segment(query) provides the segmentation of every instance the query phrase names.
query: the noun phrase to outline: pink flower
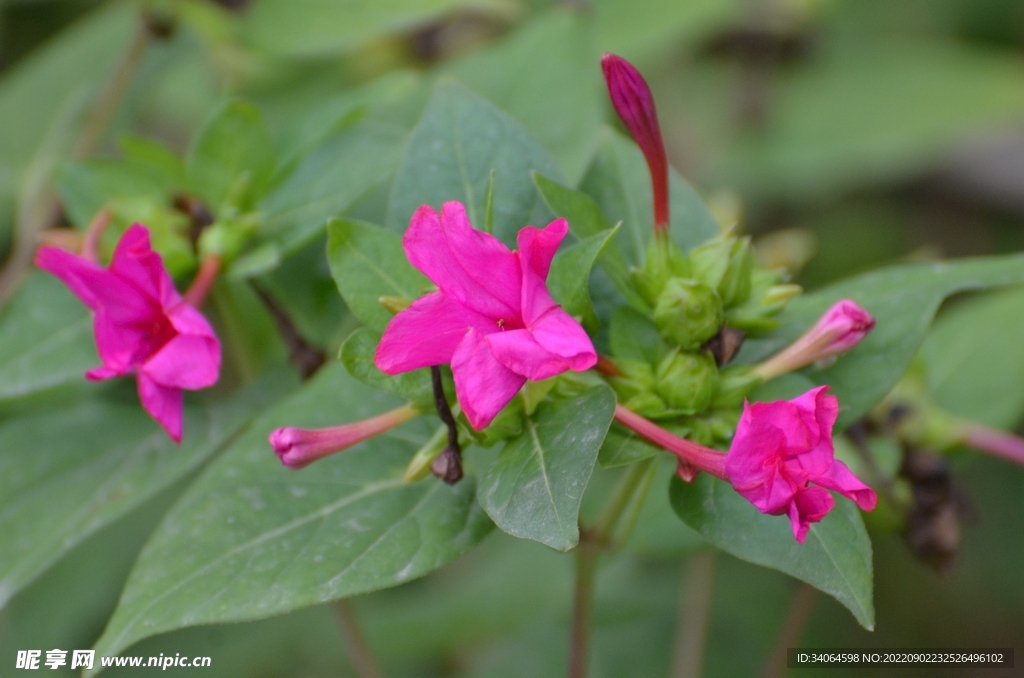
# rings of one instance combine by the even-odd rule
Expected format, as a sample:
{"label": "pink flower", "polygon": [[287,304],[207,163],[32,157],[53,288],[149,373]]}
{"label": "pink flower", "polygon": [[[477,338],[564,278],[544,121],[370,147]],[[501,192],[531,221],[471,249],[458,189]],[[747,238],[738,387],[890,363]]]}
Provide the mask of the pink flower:
{"label": "pink flower", "polygon": [[843,463],[834,459],[832,428],[838,413],[838,398],[825,394],[828,386],[820,386],[790,401],[746,404],[725,462],[725,469],[735,489],[763,513],[774,515],[788,514],[796,540],[803,544],[811,523],[820,521],[834,507],[834,500],[827,490],[831,489],[856,502],[861,509],[871,511],[877,503],[876,493],[855,477]]}
{"label": "pink flower", "polygon": [[407,405],[385,413],[359,422],[333,427],[317,429],[301,429],[290,427],[279,428],[270,433],[268,440],[284,466],[294,469],[299,469],[319,459],[341,451],[393,428],[419,415],[419,411],[414,407]]}
{"label": "pink flower", "polygon": [[629,62],[614,54],[606,53],[600,61],[613,106],[643,153],[651,175],[654,198],[655,226],[656,231],[663,231],[669,227],[668,177],[668,163],[652,94],[644,78]]}
{"label": "pink flower", "polygon": [[458,399],[473,428],[483,429],[528,380],[542,380],[569,370],[582,371],[594,366],[598,357],[584,329],[550,298],[545,282],[553,256],[569,227],[565,219],[557,219],[543,229],[525,226],[518,235],[519,251],[513,252],[493,236],[473,229],[460,202],[444,203],[440,216],[427,204],[415,211],[403,242],[409,261],[440,288],[421,298],[392,318],[376,351],[375,364],[384,372],[392,375],[428,366],[451,363]]}
{"label": "pink flower", "polygon": [[101,380],[132,373],[136,376],[139,396],[143,406],[177,443],[181,441],[183,409],[182,389],[195,390],[213,385],[219,379],[220,345],[212,329],[200,312],[183,301],[162,263],[160,256],[151,250],[147,228],[137,223],[125,232],[116,248],[108,270],[90,260],[53,247],[42,247],[37,254],[35,264],[61,279],[93,312],[95,340],[103,365],[85,373],[89,380]]}
{"label": "pink flower", "polygon": [[815,362],[834,357],[851,349],[859,343],[875,325],[875,320],[868,312],[849,299],[844,299],[837,302],[803,335],[787,348],[755,368],[754,372],[766,380],[795,370]]}

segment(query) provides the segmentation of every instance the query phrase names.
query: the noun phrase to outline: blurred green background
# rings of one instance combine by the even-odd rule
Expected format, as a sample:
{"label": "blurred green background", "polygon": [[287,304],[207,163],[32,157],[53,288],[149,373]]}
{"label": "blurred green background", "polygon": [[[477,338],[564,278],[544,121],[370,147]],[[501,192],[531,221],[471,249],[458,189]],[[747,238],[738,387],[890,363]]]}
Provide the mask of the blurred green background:
{"label": "blurred green background", "polygon": [[[1024,4],[1018,0],[510,0],[170,0],[141,3],[86,0],[5,0],[0,8],[0,248],[7,249],[30,195],[51,175],[67,145],[67,123],[106,82],[139,34],[144,10],[149,44],[93,154],[115,157],[122,132],[158,138],[181,151],[208,114],[228,96],[244,97],[260,107],[274,142],[285,148],[317,126],[317,116],[373,91],[394,102],[379,119],[407,131],[426,101],[422,81],[450,72],[517,118],[554,156],[567,181],[576,183],[613,117],[600,79],[599,54],[612,50],[637,64],[653,88],[672,163],[720,210],[742,205],[744,229],[756,236],[763,257],[803,268],[796,280],[808,288],[895,261],[1009,252],[1024,250]],[[866,633],[839,604],[822,594],[808,600],[789,577],[720,555],[712,561],[668,510],[661,478],[633,543],[605,563],[598,580],[592,676],[685,676],[673,662],[681,619],[696,604],[685,583],[712,566],[713,586],[703,676],[772,675],[769,657],[794,601],[812,605],[796,645],[826,647],[1024,647],[1024,470],[966,452],[953,459],[954,474],[975,503],[956,565],[944,575],[917,561],[899,537],[874,524],[877,630]],[[496,533],[479,550],[420,581],[352,601],[388,676],[555,676],[564,673],[572,558]],[[180,485],[88,540],[0,611],[0,658],[18,649],[85,648],[101,633],[136,553]],[[204,676],[323,676],[353,673],[328,606],[259,622],[186,630],[146,640],[130,653],[211,655],[213,667],[193,671]],[[1019,357],[1024,303],[1019,294],[1002,308],[992,349],[960,355],[936,392],[944,407],[982,418],[1000,398],[994,379]],[[939,353],[951,346],[975,298],[952,299],[930,346]],[[980,671],[929,668],[880,671],[873,675],[974,676]],[[992,424],[1014,427],[1023,414],[1018,407],[1001,410]],[[330,338],[340,330],[328,319],[309,331]],[[352,211],[374,212],[372,189]],[[836,675],[837,671],[801,669],[792,676]],[[984,325],[969,333],[972,340],[988,336]],[[0,675],[20,675],[5,659]],[[319,244],[294,259],[316,256]]]}

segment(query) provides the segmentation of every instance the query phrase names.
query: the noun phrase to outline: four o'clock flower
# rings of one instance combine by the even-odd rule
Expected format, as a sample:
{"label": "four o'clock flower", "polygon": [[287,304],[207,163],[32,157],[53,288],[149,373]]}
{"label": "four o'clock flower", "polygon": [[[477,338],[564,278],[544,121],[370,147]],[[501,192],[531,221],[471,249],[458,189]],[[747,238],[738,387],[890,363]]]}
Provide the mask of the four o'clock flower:
{"label": "four o'clock flower", "polygon": [[93,312],[95,341],[103,365],[85,373],[89,380],[102,380],[130,374],[135,375],[142,405],[177,443],[181,441],[183,412],[182,389],[195,390],[212,386],[218,379],[221,356],[219,341],[205,318],[178,293],[158,254],[151,249],[148,230],[137,223],[124,233],[115,250],[110,267],[105,269],[90,259],[52,247],[42,247],[37,254],[35,264],[57,277]]}
{"label": "four o'clock flower", "polygon": [[834,357],[851,349],[863,339],[874,326],[875,320],[868,312],[849,299],[844,299],[837,302],[803,335],[787,348],[763,363],[755,367],[753,373],[766,380],[788,373],[818,361]]}
{"label": "four o'clock flower", "polygon": [[375,354],[376,367],[391,375],[424,367],[451,363],[457,397],[473,428],[483,429],[528,380],[544,380],[568,370],[583,371],[597,363],[596,351],[582,327],[552,300],[545,283],[553,256],[569,228],[565,219],[557,219],[542,229],[526,225],[518,235],[519,251],[511,251],[492,235],[473,229],[460,202],[447,202],[439,214],[427,204],[416,210],[402,242],[410,262],[439,287],[396,315],[386,329]]}
{"label": "four o'clock flower", "polygon": [[819,521],[834,507],[834,500],[827,490],[831,489],[856,502],[861,509],[871,511],[877,503],[876,493],[855,477],[848,467],[834,458],[832,429],[838,413],[838,398],[826,394],[828,386],[820,386],[790,401],[746,404],[725,462],[725,470],[735,489],[764,514],[789,515],[796,540],[803,544],[811,523]]}
{"label": "four o'clock flower", "polygon": [[402,424],[418,416],[420,412],[410,404],[386,413],[358,422],[333,427],[317,429],[302,429],[291,427],[278,428],[269,435],[269,443],[284,465],[293,469],[299,469],[319,459],[341,451]]}
{"label": "four o'clock flower", "polygon": [[668,169],[667,157],[657,117],[653,96],[644,78],[628,61],[614,54],[606,53],[600,61],[613,106],[643,153],[651,175],[654,204],[654,225],[656,234],[666,232],[669,224]]}

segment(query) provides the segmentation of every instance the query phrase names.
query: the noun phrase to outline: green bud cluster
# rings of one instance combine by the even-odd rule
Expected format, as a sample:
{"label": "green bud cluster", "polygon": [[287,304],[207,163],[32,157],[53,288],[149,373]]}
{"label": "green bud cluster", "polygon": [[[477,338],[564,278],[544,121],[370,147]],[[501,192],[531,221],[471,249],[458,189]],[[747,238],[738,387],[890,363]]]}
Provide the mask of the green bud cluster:
{"label": "green bud cluster", "polygon": [[725,367],[718,364],[729,360],[722,346],[729,342],[734,348],[744,335],[764,335],[778,327],[775,317],[801,288],[786,283],[783,271],[768,271],[757,267],[749,237],[737,235],[730,228],[685,255],[669,238],[655,235],[642,268],[633,271],[633,280],[641,297],[647,302],[650,332],[649,337],[656,331],[661,343],[635,355],[613,357],[619,374],[608,379],[623,406],[645,417],[661,421],[668,428],[685,427],[685,437],[703,444],[728,444],[744,401],[762,381],[746,367]]}

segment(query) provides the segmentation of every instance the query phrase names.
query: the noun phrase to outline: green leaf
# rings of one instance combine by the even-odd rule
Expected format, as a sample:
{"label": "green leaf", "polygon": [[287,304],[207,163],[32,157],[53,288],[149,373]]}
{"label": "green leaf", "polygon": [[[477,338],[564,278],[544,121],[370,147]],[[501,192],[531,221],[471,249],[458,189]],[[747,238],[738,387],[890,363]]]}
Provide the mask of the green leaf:
{"label": "green leaf", "polygon": [[670,501],[680,518],[709,542],[738,558],[778,570],[797,578],[832,596],[849,609],[860,624],[871,631],[874,625],[872,553],[871,544],[856,505],[840,497],[835,507],[821,522],[812,524],[803,545],[795,542],[788,517],[764,515],[732,489],[730,484],[702,473],[691,485],[675,478],[670,485]]}
{"label": "green leaf", "polygon": [[92,336],[92,319],[85,306],[50,275],[38,272],[30,275],[0,317],[0,344],[4,349],[0,362],[0,403],[59,386],[84,381],[84,373],[99,364]]}
{"label": "green leaf", "polygon": [[612,468],[631,464],[657,455],[664,452],[663,449],[649,442],[633,431],[615,422],[611,426],[599,452],[598,461],[602,468]]}
{"label": "green leaf", "polygon": [[547,281],[548,287],[553,299],[561,305],[570,315],[582,319],[582,323],[590,333],[597,332],[599,321],[593,307],[588,290],[590,274],[595,262],[605,247],[613,238],[617,229],[611,229],[605,232],[595,235],[557,253],[552,262]]}
{"label": "green leaf", "polygon": [[343,214],[367,193],[383,182],[395,172],[408,133],[400,127],[369,120],[365,120],[334,135],[303,158],[281,183],[259,204],[266,217],[259,235],[275,240],[282,251],[294,251],[321,233],[328,219]]}
{"label": "green leaf", "polygon": [[162,179],[163,184],[173,190],[184,188],[187,184],[187,174],[183,159],[171,148],[158,141],[147,138],[126,134],[119,137],[118,144],[126,159],[146,167],[156,172]]}
{"label": "green leaf", "polygon": [[[211,116],[193,140],[186,158],[187,175],[192,190],[202,197],[211,211],[216,213],[226,199],[232,198],[240,202],[236,207],[245,209],[266,193],[273,176],[275,160],[270,140],[258,110],[250,104],[242,101],[232,101],[225,104]],[[240,190],[241,196],[235,195]]]}
{"label": "green leaf", "polygon": [[0,428],[0,554],[0,605],[84,538],[114,520],[198,466],[246,426],[258,411],[295,383],[288,373],[273,373],[219,404],[205,408],[187,405],[182,445],[174,444],[138,403],[133,383],[117,383],[63,404],[8,420]]}
{"label": "green leaf", "polygon": [[940,315],[929,332],[922,349],[926,361],[929,386],[936,403],[954,413],[991,426],[1012,428],[1019,422],[1024,411],[1024,351],[1020,351],[1020,341],[1024,333],[1024,290],[1016,288],[965,301]]}
{"label": "green leaf", "polygon": [[[594,237],[601,233],[611,229],[594,199],[584,192],[568,188],[534,171],[533,176],[535,184],[550,210],[557,216],[566,218],[573,234],[581,240]],[[616,239],[603,248],[600,258],[600,263],[617,288],[635,307],[646,308],[646,304],[636,291],[627,264]],[[621,227],[617,224],[616,231]]]}
{"label": "green leaf", "polygon": [[355,330],[341,347],[340,358],[349,374],[368,386],[391,393],[409,401],[423,412],[432,412],[434,407],[433,388],[429,368],[414,370],[393,376],[384,373],[374,365],[374,356],[382,334],[366,327]]}
{"label": "green leaf", "polygon": [[530,178],[531,169],[553,177],[557,172],[549,155],[515,120],[459,83],[449,79],[441,79],[435,87],[430,100],[410,138],[391,191],[386,224],[389,228],[398,232],[404,232],[414,211],[425,203],[439,209],[445,201],[457,200],[465,205],[470,220],[477,229],[484,227],[484,208],[489,178],[494,171],[494,234],[507,244],[514,244],[517,232],[535,217],[544,218],[536,209],[544,207]]}
{"label": "green leaf", "polygon": [[348,307],[359,320],[372,329],[382,332],[393,316],[378,300],[383,296],[395,296],[413,300],[419,298],[430,286],[430,281],[409,263],[403,248],[401,236],[368,223],[339,219],[328,224],[329,238],[327,252],[332,274]]}
{"label": "green leaf", "polygon": [[502,530],[517,537],[532,539],[559,550],[569,550],[579,541],[578,517],[582,496],[596,461],[598,451],[614,415],[615,397],[610,388],[602,385],[587,390],[576,398],[543,402],[526,421],[524,434],[507,443],[481,483],[480,496],[481,506]]}
{"label": "green leaf", "polygon": [[91,222],[97,212],[113,200],[120,198],[148,198],[155,201],[168,202],[167,193],[171,187],[165,176],[159,171],[138,162],[126,160],[89,159],[81,161],[69,162],[59,167],[55,177],[55,183],[65,211],[73,224],[82,230]]}
{"label": "green leaf", "polygon": [[590,16],[566,7],[555,7],[533,18],[504,40],[443,66],[443,71],[453,73],[472,88],[518,120],[545,148],[551,151],[566,176],[575,184],[587,165],[599,139],[602,108],[606,94],[598,65],[600,54],[593,39],[593,22]]}
{"label": "green leaf", "polygon": [[746,342],[737,363],[756,363],[782,349],[807,329],[835,302],[844,298],[852,299],[876,317],[876,325],[863,341],[829,367],[819,370],[808,368],[803,373],[817,384],[828,384],[839,399],[841,409],[836,430],[842,430],[872,409],[891,389],[904,372],[923,341],[936,311],[944,298],[954,293],[1024,282],[1024,256],[1015,255],[957,260],[937,263],[914,263],[895,266],[854,277],[793,300],[780,316],[783,325],[768,339]]}
{"label": "green leaf", "polygon": [[325,367],[300,391],[259,419],[211,465],[173,507],[142,552],[110,622],[96,646],[97,654],[116,654],[142,638],[175,629],[202,624],[258,619],[319,603],[400,584],[432,571],[469,550],[488,534],[492,525],[475,502],[475,484],[471,476],[452,488],[434,479],[405,486],[400,478],[410,457],[430,433],[427,421],[420,418],[297,472],[282,466],[267,443],[268,432],[282,425],[313,427],[341,424],[373,416],[401,404],[397,398],[358,383],[337,363]]}
{"label": "green leaf", "polygon": [[[624,222],[617,239],[628,266],[639,267],[644,260],[649,243],[653,235],[653,203],[650,174],[641,152],[633,141],[609,129],[580,186],[581,190],[593,197],[608,222]],[[670,196],[670,233],[684,253],[717,234],[721,229],[702,199],[690,185],[674,171],[670,170],[669,182]]]}
{"label": "green leaf", "polygon": [[326,56],[341,51],[348,51],[392,33],[404,32],[432,21],[462,6],[485,12],[506,14],[514,8],[508,0],[377,0],[370,2],[355,0],[263,0],[249,8],[244,14],[241,27],[243,38],[253,46],[279,56],[304,57]]}

